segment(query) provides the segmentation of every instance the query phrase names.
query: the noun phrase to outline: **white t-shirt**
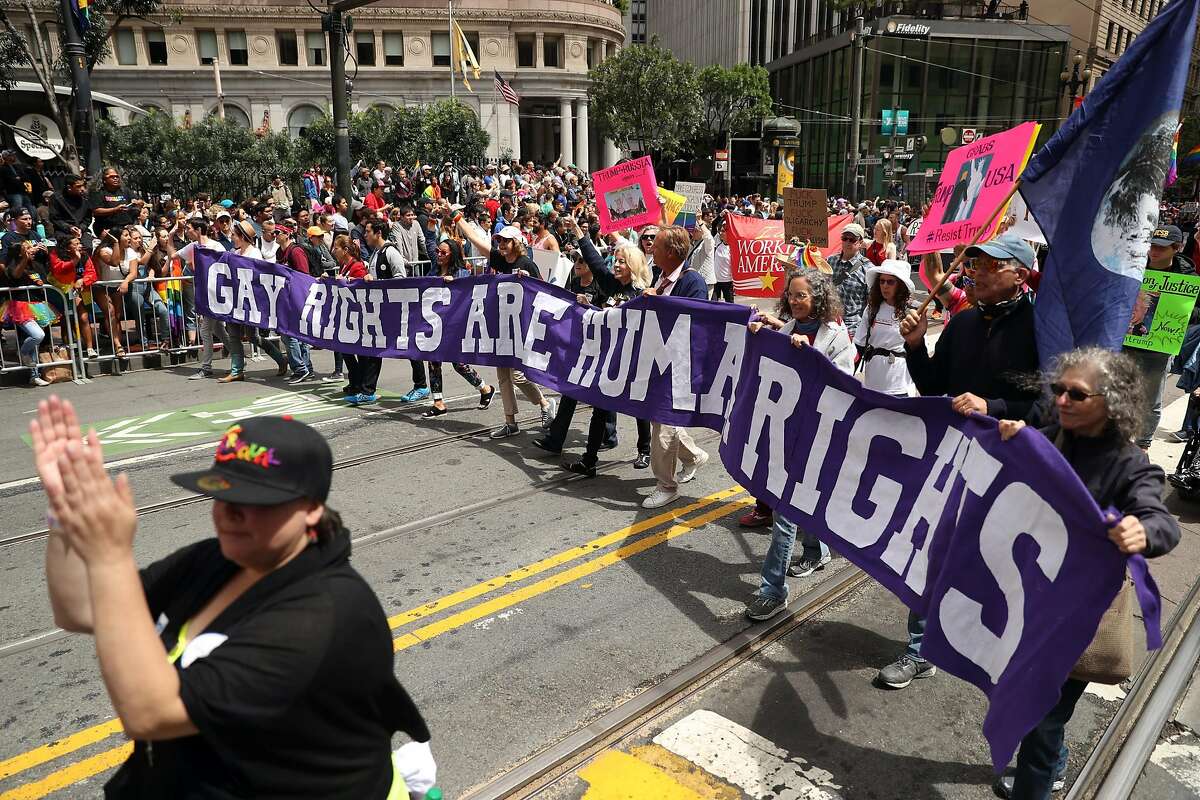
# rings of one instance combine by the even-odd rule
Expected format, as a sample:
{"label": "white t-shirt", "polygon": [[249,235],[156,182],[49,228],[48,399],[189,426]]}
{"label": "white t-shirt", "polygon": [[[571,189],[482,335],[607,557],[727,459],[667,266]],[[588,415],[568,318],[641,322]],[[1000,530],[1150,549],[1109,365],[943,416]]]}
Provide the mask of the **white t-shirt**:
{"label": "white t-shirt", "polygon": [[176,252],[177,257],[194,269],[195,248],[202,247],[221,252],[225,251],[224,246],[214,239],[210,238],[202,244],[195,242],[190,242]]}
{"label": "white t-shirt", "polygon": [[251,245],[242,251],[235,250],[234,252],[244,257],[263,260],[263,253],[256,247]]}
{"label": "white t-shirt", "polygon": [[713,260],[715,279],[719,283],[725,283],[732,282],[731,266],[730,265],[731,255],[729,246],[722,242],[718,242],[714,250]]}
{"label": "white t-shirt", "polygon": [[278,243],[272,240],[273,241],[264,241],[258,246],[264,260],[275,261],[279,247]]}
{"label": "white t-shirt", "polygon": [[[913,385],[905,358],[897,357],[891,359],[886,355],[877,355],[865,363],[863,383],[867,388],[893,395],[908,395]],[[895,310],[890,304],[882,303],[869,328],[869,343],[872,348],[892,351],[903,351],[904,343],[895,314]],[[868,343],[868,324],[869,311],[864,310],[862,323],[857,328],[854,341],[855,345],[865,347]]]}

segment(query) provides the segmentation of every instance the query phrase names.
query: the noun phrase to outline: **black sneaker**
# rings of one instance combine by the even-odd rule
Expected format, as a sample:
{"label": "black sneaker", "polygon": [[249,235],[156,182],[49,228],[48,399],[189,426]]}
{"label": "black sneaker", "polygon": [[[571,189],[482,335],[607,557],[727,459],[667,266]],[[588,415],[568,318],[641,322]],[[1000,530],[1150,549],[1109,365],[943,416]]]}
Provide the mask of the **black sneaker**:
{"label": "black sneaker", "polygon": [[1180,430],[1178,431],[1166,434],[1165,438],[1169,441],[1175,443],[1185,443],[1189,440],[1191,433],[1186,430]]}
{"label": "black sneaker", "polygon": [[595,466],[588,465],[581,461],[563,462],[563,468],[570,472],[587,477],[592,478],[596,477],[597,471]]}
{"label": "black sneaker", "polygon": [[298,385],[312,380],[314,376],[308,372],[304,372],[300,373],[297,373],[287,380],[287,385]]}
{"label": "black sneaker", "polygon": [[543,437],[532,440],[532,444],[542,450],[555,454],[561,453],[561,447],[555,447],[548,437]]}
{"label": "black sneaker", "polygon": [[906,654],[901,656],[897,661],[882,668],[877,675],[877,681],[882,685],[890,688],[899,689],[906,688],[914,679],[934,677],[938,669],[926,660],[917,661]]}
{"label": "black sneaker", "polygon": [[[1012,774],[1007,774],[997,779],[992,786],[993,791],[998,797],[1007,799],[1011,797],[1016,777]],[[1055,793],[1061,792],[1065,787],[1065,776],[1059,775],[1054,778],[1051,787],[1051,791]]]}
{"label": "black sneaker", "polygon": [[788,601],[769,598],[756,594],[747,605],[745,613],[746,617],[752,621],[763,621],[771,618],[785,609]]}
{"label": "black sneaker", "polygon": [[633,463],[634,469],[642,470],[650,467],[650,453],[639,453]]}

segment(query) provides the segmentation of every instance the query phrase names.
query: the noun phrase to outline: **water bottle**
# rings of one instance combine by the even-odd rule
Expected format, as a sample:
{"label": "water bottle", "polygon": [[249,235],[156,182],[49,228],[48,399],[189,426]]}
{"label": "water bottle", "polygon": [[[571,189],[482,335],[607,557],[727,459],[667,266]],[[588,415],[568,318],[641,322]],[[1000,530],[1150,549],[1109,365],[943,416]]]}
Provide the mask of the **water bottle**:
{"label": "water bottle", "polygon": [[435,786],[430,788],[428,792],[424,794],[414,794],[410,795],[411,800],[443,800],[443,793],[441,789]]}
{"label": "water bottle", "polygon": [[45,241],[47,238],[44,225],[40,223],[36,225],[36,230],[39,240]]}

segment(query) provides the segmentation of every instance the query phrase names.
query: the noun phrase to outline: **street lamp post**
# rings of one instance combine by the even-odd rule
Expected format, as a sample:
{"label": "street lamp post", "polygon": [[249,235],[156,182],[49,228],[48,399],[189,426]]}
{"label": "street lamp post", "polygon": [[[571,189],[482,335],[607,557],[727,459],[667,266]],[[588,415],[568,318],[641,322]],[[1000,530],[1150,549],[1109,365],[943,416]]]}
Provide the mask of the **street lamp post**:
{"label": "street lamp post", "polygon": [[1084,59],[1083,54],[1077,51],[1072,58],[1070,71],[1064,69],[1059,76],[1064,95],[1070,97],[1070,106],[1068,113],[1074,108],[1077,98],[1082,97],[1085,93],[1092,76],[1091,67],[1081,69]]}

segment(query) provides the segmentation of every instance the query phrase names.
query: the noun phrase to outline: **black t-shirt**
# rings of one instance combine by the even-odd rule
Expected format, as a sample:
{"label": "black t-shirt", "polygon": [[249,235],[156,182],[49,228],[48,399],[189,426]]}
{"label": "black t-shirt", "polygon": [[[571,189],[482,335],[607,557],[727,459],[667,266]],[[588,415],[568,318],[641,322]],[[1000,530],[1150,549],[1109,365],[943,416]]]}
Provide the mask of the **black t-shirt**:
{"label": "black t-shirt", "polygon": [[[180,695],[192,723],[200,730],[196,735],[150,743],[136,742],[134,752],[105,787],[106,798],[343,798],[347,800],[384,800],[392,784],[391,736],[400,729],[417,741],[427,741],[430,735],[418,711],[394,675],[392,636],[383,610],[368,584],[349,564],[350,541],[344,535],[326,544],[311,544],[293,560],[260,580],[213,620],[199,636],[189,634],[189,644],[175,664],[180,680]],[[176,645],[180,628],[237,572],[237,566],[225,559],[215,538],[193,544],[144,569],[141,574],[150,610],[168,651]]]}
{"label": "black t-shirt", "polygon": [[493,245],[489,257],[489,266],[493,272],[507,274],[522,270],[535,277],[543,277],[536,263],[526,254],[521,256],[514,262],[508,262],[500,252],[498,246]]}
{"label": "black t-shirt", "polygon": [[[24,234],[13,231],[6,231],[0,238],[0,264],[6,263],[9,249],[22,241],[30,241],[37,245],[41,243],[35,228],[31,228],[29,232]],[[39,252],[34,255],[33,260],[35,271],[44,278],[49,274],[49,263],[48,252]]]}
{"label": "black t-shirt", "polygon": [[[104,232],[111,229],[120,230],[123,226],[134,224],[137,215],[133,208],[105,216],[96,216],[94,224],[94,231],[97,236],[103,236]],[[92,193],[90,204],[93,209],[102,208],[113,208],[130,203],[130,199],[123,189],[113,191],[103,188]]]}

